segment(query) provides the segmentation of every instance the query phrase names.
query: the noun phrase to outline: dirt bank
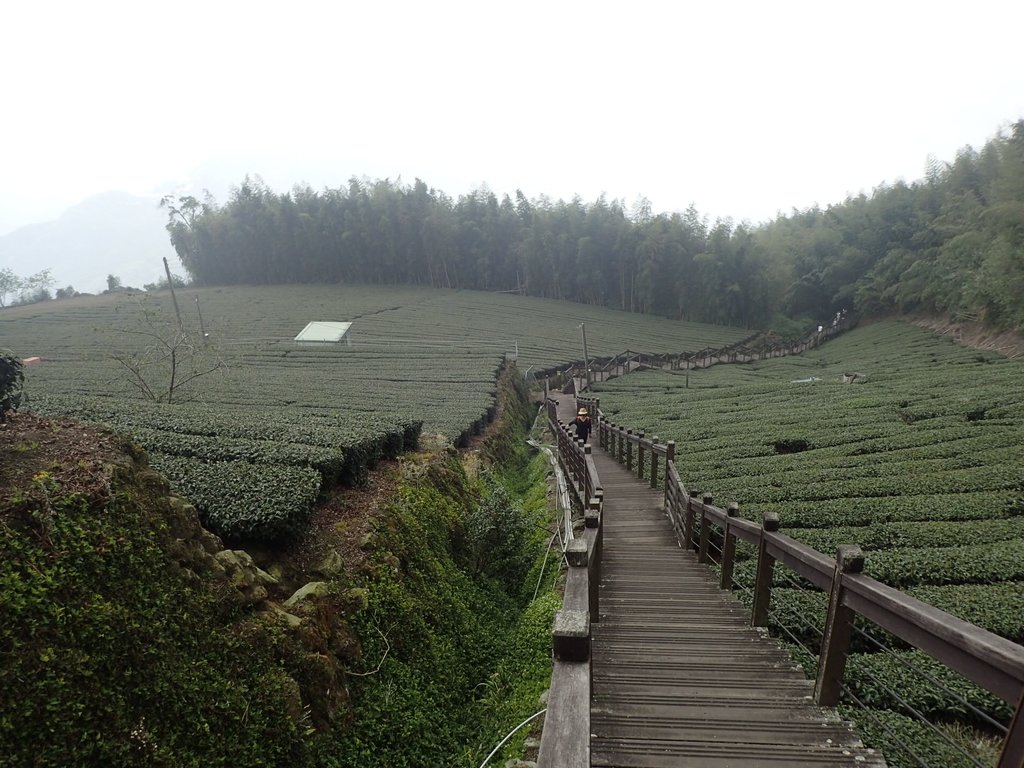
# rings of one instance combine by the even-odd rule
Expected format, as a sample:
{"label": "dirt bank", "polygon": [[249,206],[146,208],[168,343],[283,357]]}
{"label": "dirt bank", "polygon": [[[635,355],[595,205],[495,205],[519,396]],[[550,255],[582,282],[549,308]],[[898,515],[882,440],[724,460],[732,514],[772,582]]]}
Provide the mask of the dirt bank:
{"label": "dirt bank", "polygon": [[994,351],[1011,358],[1024,357],[1024,333],[1017,331],[998,331],[977,322],[963,321],[954,321],[947,318],[932,316],[916,316],[907,318],[910,322],[944,336],[950,337],[955,343],[974,348]]}

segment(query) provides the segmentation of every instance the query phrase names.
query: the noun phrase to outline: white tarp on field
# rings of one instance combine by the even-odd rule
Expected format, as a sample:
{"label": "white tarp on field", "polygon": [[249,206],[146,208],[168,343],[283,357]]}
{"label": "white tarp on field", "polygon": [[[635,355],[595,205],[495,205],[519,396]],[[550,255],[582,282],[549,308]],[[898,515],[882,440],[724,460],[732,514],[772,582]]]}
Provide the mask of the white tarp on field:
{"label": "white tarp on field", "polygon": [[306,342],[340,342],[349,330],[352,324],[351,322],[320,321],[313,321],[308,323],[302,331],[295,337],[295,341]]}

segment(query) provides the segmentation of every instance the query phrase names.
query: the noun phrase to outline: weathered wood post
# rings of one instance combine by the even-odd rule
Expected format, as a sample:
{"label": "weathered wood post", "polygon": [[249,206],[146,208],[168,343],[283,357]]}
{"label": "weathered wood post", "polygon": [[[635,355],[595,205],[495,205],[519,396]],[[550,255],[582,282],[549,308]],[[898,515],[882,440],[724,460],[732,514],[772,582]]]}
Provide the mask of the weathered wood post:
{"label": "weathered wood post", "polygon": [[602,543],[600,537],[600,500],[596,496],[588,499],[588,508],[585,513],[585,526],[588,532],[592,532],[593,538],[593,550],[589,558],[589,578],[591,586],[589,590],[589,601],[590,621],[596,624],[599,620],[599,588],[601,577],[601,547]]}
{"label": "weathered wood post", "polygon": [[[593,612],[592,608],[596,601],[597,584],[589,578],[592,555],[591,549],[586,538],[580,537],[570,541],[566,549],[566,558],[570,568],[582,568],[587,569],[588,577],[588,592],[587,599],[588,603],[587,622],[588,633],[586,638],[589,652],[589,626]],[[583,661],[587,656],[569,660]]]}
{"label": "weathered wood post", "polygon": [[687,497],[684,507],[683,533],[684,543],[684,548],[688,550],[694,548],[694,544],[693,540],[694,536],[695,516],[694,501],[698,496],[700,492],[694,491]]}
{"label": "weathered wood post", "polygon": [[654,446],[658,441],[659,437],[655,436],[652,439],[651,460],[650,483],[650,488],[656,488],[658,481],[658,454]]}
{"label": "weathered wood post", "polygon": [[626,457],[625,461],[627,470],[632,474],[633,468],[633,429],[628,429],[626,435]]}
{"label": "weathered wood post", "polygon": [[[698,562],[706,564],[709,560],[710,526],[702,508],[700,519],[700,534],[698,556]],[[713,505],[713,495],[705,494],[702,498],[702,503],[707,506]]]}
{"label": "weathered wood post", "polygon": [[759,540],[751,624],[755,627],[766,627],[768,623],[768,618],[774,574],[775,559],[768,552],[764,533],[779,531],[779,518],[777,513],[767,512],[763,514],[762,529],[762,534]]}
{"label": "weathered wood post", "polygon": [[1002,748],[997,768],[1018,768],[1024,764],[1024,711],[1024,693],[1022,693],[1009,726],[1008,732]]}
{"label": "weathered wood post", "polygon": [[846,574],[862,573],[864,565],[864,555],[860,547],[853,545],[839,545],[831,590],[826,624],[823,637],[814,697],[816,703],[822,706],[835,706],[839,700],[853,626],[853,612],[843,604],[844,591],[843,578]]}
{"label": "weathered wood post", "polygon": [[735,535],[732,531],[730,524],[731,519],[739,516],[739,504],[731,501],[726,510],[728,518],[725,525],[724,536],[721,559],[720,588],[726,590],[731,589],[731,585],[734,568],[736,541]]}
{"label": "weathered wood post", "polygon": [[594,489],[591,486],[592,479],[587,466],[587,458],[592,456],[592,446],[587,442],[583,447],[583,498],[588,501],[592,497]]}
{"label": "weathered wood post", "polygon": [[564,608],[556,613],[552,629],[552,649],[555,662],[552,674],[551,692],[547,704],[548,718],[538,757],[538,765],[562,768],[588,768],[590,764],[590,729],[591,659],[589,611],[585,609],[584,596],[581,592],[586,586],[587,544],[584,539],[573,539],[566,552],[570,567],[566,583],[565,604],[575,608]]}
{"label": "weathered wood post", "polygon": [[675,441],[669,440],[666,445],[666,452],[664,470],[664,482],[666,494],[668,490],[669,476],[669,470],[668,472],[669,463],[674,461],[675,455],[675,448],[676,446]]}
{"label": "weathered wood post", "polygon": [[643,443],[645,436],[645,432],[639,432],[637,435],[638,440],[637,447],[637,476],[640,480],[644,478],[645,450]]}

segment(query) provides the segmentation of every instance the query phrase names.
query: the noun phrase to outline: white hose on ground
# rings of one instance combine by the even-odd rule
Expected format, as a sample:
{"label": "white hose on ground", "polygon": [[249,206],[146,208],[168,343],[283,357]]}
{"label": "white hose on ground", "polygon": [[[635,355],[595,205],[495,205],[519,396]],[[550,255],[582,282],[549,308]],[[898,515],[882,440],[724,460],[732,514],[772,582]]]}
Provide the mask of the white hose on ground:
{"label": "white hose on ground", "polygon": [[[538,443],[532,439],[528,439],[528,443],[535,448],[545,453],[548,457],[556,478],[556,506],[561,513],[562,518],[561,525],[564,529],[565,533],[562,541],[567,542],[573,540],[573,534],[571,516],[571,507],[566,479],[556,458],[551,449]],[[563,553],[565,546],[563,544]]]}
{"label": "white hose on ground", "polygon": [[505,736],[502,740],[483,761],[480,766],[480,768],[485,768],[485,767],[491,759],[517,731],[540,715],[545,713],[547,709],[542,709],[531,716],[518,725],[515,729]]}
{"label": "white hose on ground", "polygon": [[551,547],[556,537],[560,537],[560,528],[550,538],[546,551],[544,560],[542,563],[542,567],[535,588],[532,600],[536,600],[543,577]]}

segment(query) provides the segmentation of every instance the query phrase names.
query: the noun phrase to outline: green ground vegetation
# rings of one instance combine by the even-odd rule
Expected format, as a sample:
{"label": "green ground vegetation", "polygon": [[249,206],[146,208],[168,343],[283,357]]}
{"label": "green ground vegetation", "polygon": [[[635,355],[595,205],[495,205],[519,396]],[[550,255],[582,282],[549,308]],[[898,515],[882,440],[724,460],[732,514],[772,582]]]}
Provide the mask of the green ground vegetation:
{"label": "green ground vegetation", "polygon": [[[614,354],[639,341],[653,351],[685,351],[726,344],[747,336],[741,329],[679,322],[554,301],[499,294],[417,288],[311,285],[307,286],[190,289],[178,292],[183,324],[179,327],[169,294],[112,295],[10,308],[0,314],[0,334],[20,357],[43,356],[44,363],[27,368],[25,408],[107,424],[130,435],[150,452],[152,463],[188,492],[209,526],[224,537],[273,540],[300,530],[318,493],[336,482],[359,484],[376,463],[415,445],[421,431],[463,444],[495,416],[496,375],[506,358],[517,356],[521,372],[582,358],[579,324],[586,321],[591,354]],[[351,320],[353,345],[301,345],[291,341],[308,321]],[[241,488],[264,489],[260,496],[237,502]]]}
{"label": "green ground vegetation", "polygon": [[[181,567],[180,523],[170,512],[167,486],[129,442],[121,445],[126,454],[104,469],[83,455],[62,471],[61,477],[85,473],[102,492],[70,491],[42,468],[25,488],[14,488],[0,502],[0,600],[5,618],[0,630],[0,752],[10,766],[337,766],[475,766],[512,727],[533,711],[550,675],[550,625],[558,600],[552,588],[557,570],[550,562],[542,574],[547,534],[546,466],[519,446],[532,410],[519,401],[507,403],[481,450],[509,456],[502,469],[469,475],[459,454],[445,450],[406,454],[395,499],[377,513],[352,566],[327,580],[325,592],[299,612],[301,624],[284,623],[272,610],[238,602],[230,584]],[[520,378],[509,370],[497,385],[514,399],[525,394]],[[21,461],[28,461],[40,441],[12,445]]]}

